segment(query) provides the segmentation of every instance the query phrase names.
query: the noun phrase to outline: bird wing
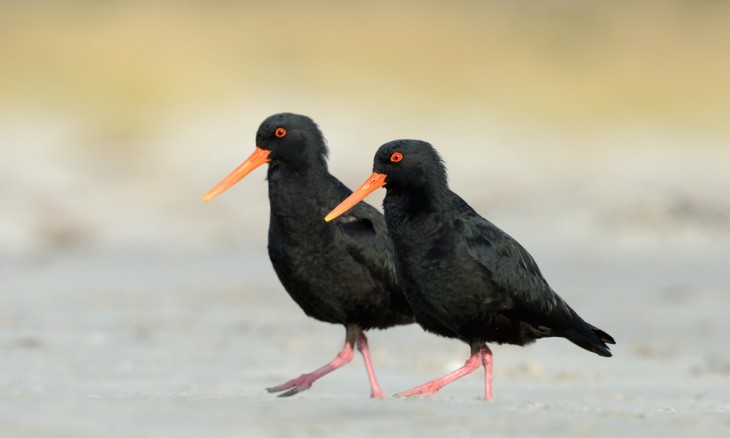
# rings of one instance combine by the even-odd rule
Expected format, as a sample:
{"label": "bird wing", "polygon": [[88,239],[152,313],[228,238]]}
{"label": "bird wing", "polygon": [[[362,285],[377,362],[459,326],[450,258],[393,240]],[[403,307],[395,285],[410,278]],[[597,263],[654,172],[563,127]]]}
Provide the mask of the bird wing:
{"label": "bird wing", "polygon": [[341,232],[348,251],[355,260],[369,269],[375,277],[384,281],[390,290],[399,289],[398,282],[395,270],[393,247],[388,235],[384,217],[373,207],[364,202],[360,202],[345,214],[336,219],[335,223]]}
{"label": "bird wing", "polygon": [[[367,268],[374,277],[384,282],[388,290],[400,290],[395,268],[394,252],[383,214],[373,207],[365,202],[360,202],[351,209],[332,221],[338,228],[349,253],[356,261]],[[334,182],[329,186],[332,191],[330,198],[337,201],[326,211],[330,210],[353,192],[333,176]]]}
{"label": "bird wing", "polygon": [[567,306],[561,298],[551,289],[531,255],[517,241],[486,219],[480,216],[469,207],[463,220],[465,245],[469,255],[478,265],[485,276],[491,281],[495,291],[501,291],[506,304],[516,311],[526,311],[535,315],[543,315],[550,314]]}
{"label": "bird wing", "polygon": [[549,335],[562,336],[579,346],[602,356],[611,356],[611,352],[604,342],[615,343],[611,336],[585,322],[547,283],[531,255],[516,241],[490,222],[474,213],[470,219],[471,224],[467,227],[468,253],[481,266],[482,270],[492,283],[492,287],[485,295],[493,308],[495,303],[503,306],[502,314],[508,318],[525,321]]}

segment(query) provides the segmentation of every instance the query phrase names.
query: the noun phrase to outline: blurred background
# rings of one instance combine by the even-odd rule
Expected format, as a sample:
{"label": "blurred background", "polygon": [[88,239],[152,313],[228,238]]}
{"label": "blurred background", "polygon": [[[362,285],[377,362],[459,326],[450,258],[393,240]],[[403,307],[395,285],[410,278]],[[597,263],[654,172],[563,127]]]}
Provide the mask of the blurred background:
{"label": "blurred background", "polygon": [[[353,188],[370,173],[373,153],[381,143],[398,138],[419,138],[433,143],[446,160],[452,189],[531,250],[554,288],[592,322],[615,335],[625,356],[651,367],[675,358],[685,371],[730,374],[730,356],[711,340],[729,327],[720,310],[730,305],[730,175],[730,3],[716,0],[580,1],[304,1],[78,1],[0,1],[0,342],[6,367],[0,386],[10,399],[60,391],[88,393],[210,391],[190,383],[191,374],[210,385],[228,375],[213,391],[237,393],[243,367],[260,388],[288,376],[290,369],[267,369],[241,350],[252,349],[270,360],[281,360],[282,351],[316,350],[303,367],[315,367],[339,346],[341,330],[306,319],[277,282],[265,251],[268,210],[265,170],[259,170],[212,203],[202,204],[199,197],[250,154],[259,123],[274,112],[298,112],[312,117],[323,131],[330,147],[330,171]],[[426,362],[448,367],[463,360],[464,346],[444,343],[440,355],[412,352]],[[162,371],[151,364],[149,354],[179,371],[167,385],[140,388],[140,374],[159,385]],[[375,359],[398,368],[395,347]],[[414,328],[405,335],[421,342],[437,342]],[[232,361],[229,370],[204,371],[224,359]]]}
{"label": "blurred background", "polygon": [[239,226],[266,226],[265,205],[243,215],[246,202],[265,202],[265,188],[248,186],[204,208],[196,199],[251,152],[257,125],[269,114],[286,111],[308,114],[320,124],[332,150],[332,171],[353,186],[369,171],[373,151],[385,141],[406,136],[431,141],[445,156],[454,188],[482,207],[483,214],[517,212],[560,224],[581,212],[580,226],[590,227],[590,239],[610,234],[610,242],[644,239],[670,244],[707,244],[728,233],[728,176],[730,94],[727,20],[730,6],[720,1],[578,2],[378,2],[359,5],[319,0],[305,3],[292,1],[252,2],[35,1],[2,3],[0,50],[4,64],[0,73],[0,163],[3,252],[63,250],[88,245],[148,245],[150,240],[171,239],[165,245],[209,244],[215,240],[263,239],[260,228],[241,234]]}

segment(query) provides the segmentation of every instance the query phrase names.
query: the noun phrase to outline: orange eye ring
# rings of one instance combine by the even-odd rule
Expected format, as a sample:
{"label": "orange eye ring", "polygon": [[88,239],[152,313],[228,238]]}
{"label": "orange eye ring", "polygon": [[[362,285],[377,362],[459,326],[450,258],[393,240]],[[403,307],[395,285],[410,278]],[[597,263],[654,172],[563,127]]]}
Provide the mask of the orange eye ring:
{"label": "orange eye ring", "polygon": [[275,130],[275,135],[277,138],[281,138],[285,137],[287,132],[285,128],[281,127],[280,127]]}
{"label": "orange eye ring", "polygon": [[399,162],[403,159],[403,155],[399,152],[394,152],[390,157],[390,161],[394,163],[398,163]]}

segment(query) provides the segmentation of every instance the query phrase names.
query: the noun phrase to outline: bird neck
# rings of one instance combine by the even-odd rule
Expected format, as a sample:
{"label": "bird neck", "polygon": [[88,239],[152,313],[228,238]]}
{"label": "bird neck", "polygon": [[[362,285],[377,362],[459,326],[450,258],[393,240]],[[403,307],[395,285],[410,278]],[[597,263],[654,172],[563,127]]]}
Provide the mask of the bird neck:
{"label": "bird neck", "polygon": [[316,229],[325,225],[323,218],[326,214],[326,205],[321,199],[326,196],[327,188],[330,184],[326,168],[312,166],[294,168],[281,164],[275,167],[270,167],[268,174],[268,189],[270,205],[270,225],[295,233],[301,230]]}
{"label": "bird neck", "polygon": [[406,232],[424,232],[438,225],[438,218],[443,216],[443,212],[448,209],[448,188],[444,189],[424,186],[417,189],[407,188],[393,188],[388,191],[384,199],[383,204],[386,219],[389,228],[397,229]]}
{"label": "bird neck", "polygon": [[326,179],[329,174],[327,164],[325,160],[310,160],[306,162],[293,162],[279,161],[270,163],[267,172],[267,179],[269,183],[269,190],[285,190],[291,188],[296,190],[298,186],[311,184]]}

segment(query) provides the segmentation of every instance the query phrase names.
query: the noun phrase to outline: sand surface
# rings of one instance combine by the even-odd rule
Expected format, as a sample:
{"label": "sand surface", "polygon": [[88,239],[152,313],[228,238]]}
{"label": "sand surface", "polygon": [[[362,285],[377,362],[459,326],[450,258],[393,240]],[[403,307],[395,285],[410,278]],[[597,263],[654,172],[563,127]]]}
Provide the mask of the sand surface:
{"label": "sand surface", "polygon": [[[0,253],[0,430],[3,436],[360,436],[399,432],[429,436],[613,436],[624,433],[634,436],[722,435],[730,431],[730,353],[728,348],[730,288],[727,179],[717,161],[678,179],[675,169],[686,168],[693,155],[680,152],[664,153],[660,165],[645,159],[642,172],[606,165],[612,155],[592,159],[602,165],[580,167],[570,157],[546,168],[533,162],[525,169],[521,150],[472,148],[466,161],[457,147],[443,150],[451,171],[451,185],[483,213],[519,239],[532,252],[552,285],[585,319],[611,333],[617,340],[612,359],[599,358],[563,340],[544,340],[527,348],[494,345],[494,401],[481,401],[481,372],[460,380],[430,398],[371,400],[362,358],[318,382],[310,390],[288,399],[278,399],[263,390],[331,360],[343,343],[344,329],[307,319],[280,287],[266,255],[267,200],[263,170],[210,204],[200,204],[198,197],[248,153],[230,143],[202,167],[194,164],[201,156],[178,157],[179,134],[160,141],[156,168],[134,163],[118,168],[68,150],[57,156],[50,146],[69,133],[61,129],[45,138],[23,139],[22,124],[5,134],[33,147],[3,150],[3,247]],[[369,334],[376,368],[385,392],[402,391],[459,367],[468,353],[466,345],[425,334],[416,325]],[[352,187],[369,173],[368,147],[334,148],[332,165]],[[44,183],[22,178],[31,161],[47,179]],[[504,165],[492,163],[495,149]],[[697,184],[685,187],[683,177]]]}

